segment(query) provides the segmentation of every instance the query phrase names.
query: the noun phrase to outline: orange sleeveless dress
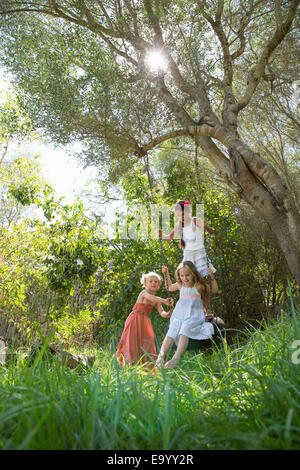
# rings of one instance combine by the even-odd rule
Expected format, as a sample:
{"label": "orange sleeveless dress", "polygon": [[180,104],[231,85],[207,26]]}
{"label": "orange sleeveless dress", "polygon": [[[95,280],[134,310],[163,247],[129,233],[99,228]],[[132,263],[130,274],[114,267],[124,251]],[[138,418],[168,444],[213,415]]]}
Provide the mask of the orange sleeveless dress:
{"label": "orange sleeveless dress", "polygon": [[140,303],[136,303],[126,320],[123,332],[118,346],[117,347],[116,356],[120,365],[133,365],[139,363],[143,364],[148,363],[148,367],[152,369],[157,358],[157,353],[155,345],[154,333],[149,315],[154,306],[152,305]]}

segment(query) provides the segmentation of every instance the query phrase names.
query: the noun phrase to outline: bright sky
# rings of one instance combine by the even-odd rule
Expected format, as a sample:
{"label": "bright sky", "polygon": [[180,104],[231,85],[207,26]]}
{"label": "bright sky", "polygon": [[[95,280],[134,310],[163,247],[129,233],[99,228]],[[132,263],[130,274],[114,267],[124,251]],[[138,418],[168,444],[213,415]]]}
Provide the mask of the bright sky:
{"label": "bright sky", "polygon": [[[65,198],[64,203],[72,203],[77,195],[84,187],[88,181],[96,175],[96,171],[94,167],[89,167],[85,169],[81,166],[79,160],[65,149],[59,149],[46,145],[35,146],[36,151],[41,154],[41,158],[43,173],[43,175],[48,182],[55,188],[57,195]],[[74,147],[74,148],[74,155],[79,149]]]}
{"label": "bright sky", "polygon": [[[90,179],[96,175],[96,170],[93,166],[85,169],[80,165],[79,160],[75,157],[75,153],[79,151],[79,145],[70,148],[71,152],[67,152],[67,149],[62,148],[58,149],[50,145],[33,143],[25,146],[26,150],[31,152],[34,154],[40,154],[43,174],[43,176],[54,188],[59,197],[64,197],[64,203],[73,203],[76,196]],[[0,68],[0,91],[7,90],[11,87],[9,81]]]}

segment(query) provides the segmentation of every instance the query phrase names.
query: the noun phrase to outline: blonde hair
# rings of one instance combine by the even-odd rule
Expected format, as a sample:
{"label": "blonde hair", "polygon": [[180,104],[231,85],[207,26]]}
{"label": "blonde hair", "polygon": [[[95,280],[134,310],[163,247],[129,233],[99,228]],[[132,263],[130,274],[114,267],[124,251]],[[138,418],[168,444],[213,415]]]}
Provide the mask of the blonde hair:
{"label": "blonde hair", "polygon": [[159,274],[158,274],[154,272],[149,272],[147,273],[142,275],[140,281],[142,285],[145,285],[145,283],[148,277],[152,276],[156,276],[161,284],[162,278]]}
{"label": "blonde hair", "polygon": [[210,290],[209,286],[204,278],[197,270],[194,264],[190,261],[183,261],[177,268],[175,274],[175,278],[178,283],[182,284],[180,277],[180,270],[185,267],[193,276],[194,284],[196,284],[197,289],[199,292],[203,301],[204,307],[209,310],[210,306]]}

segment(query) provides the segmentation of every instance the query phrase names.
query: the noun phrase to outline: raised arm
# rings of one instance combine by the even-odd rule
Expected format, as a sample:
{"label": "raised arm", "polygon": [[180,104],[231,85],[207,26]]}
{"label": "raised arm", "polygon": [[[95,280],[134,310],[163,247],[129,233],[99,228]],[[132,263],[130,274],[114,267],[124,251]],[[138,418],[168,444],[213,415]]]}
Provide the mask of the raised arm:
{"label": "raised arm", "polygon": [[219,290],[217,282],[214,276],[213,272],[211,268],[208,268],[208,275],[210,276],[211,280],[211,288],[212,294],[214,294],[218,293],[218,289]]}
{"label": "raised arm", "polygon": [[214,229],[207,225],[207,223],[205,219],[200,219],[196,217],[195,216],[194,220],[197,226],[201,228],[203,227],[203,223],[204,225],[204,229],[207,233],[212,234],[216,233],[215,232]]}
{"label": "raised arm", "polygon": [[209,226],[207,224],[205,220],[204,221],[204,230],[210,234],[214,234],[215,232],[215,230]]}
{"label": "raised arm", "polygon": [[164,274],[166,278],[167,286],[167,288],[169,292],[176,291],[180,289],[180,285],[176,282],[177,283],[172,284],[169,273],[168,269],[166,266],[162,266],[162,271]]}

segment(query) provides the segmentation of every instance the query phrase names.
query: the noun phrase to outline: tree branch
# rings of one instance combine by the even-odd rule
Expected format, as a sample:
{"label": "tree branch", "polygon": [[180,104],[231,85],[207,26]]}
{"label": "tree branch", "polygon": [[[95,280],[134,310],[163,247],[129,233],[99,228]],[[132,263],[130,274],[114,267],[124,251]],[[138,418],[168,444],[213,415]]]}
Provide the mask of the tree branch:
{"label": "tree branch", "polygon": [[113,29],[113,24],[102,2],[103,1],[99,1],[99,0],[97,2],[101,9],[107,21],[107,22],[111,29]]}
{"label": "tree branch", "polygon": [[229,149],[231,148],[241,155],[245,163],[252,172],[265,186],[280,206],[283,206],[285,201],[287,200],[287,189],[285,185],[277,172],[270,163],[261,158],[259,154],[252,151],[245,143],[233,136],[231,136],[227,141],[227,146],[229,143]]}
{"label": "tree branch", "polygon": [[[234,132],[236,132],[237,126],[237,120],[235,115],[230,111],[232,106],[235,102],[232,85],[233,79],[233,66],[232,68],[233,59],[230,53],[230,49],[228,39],[223,29],[221,19],[225,2],[218,0],[218,5],[215,20],[203,9],[203,17],[208,21],[219,40],[223,53],[223,59],[224,75],[223,79],[224,99],[224,104],[222,114],[224,124]],[[242,49],[242,46],[237,53],[239,54]]]}
{"label": "tree branch", "polygon": [[240,100],[232,108],[233,112],[237,113],[241,110],[247,106],[255,91],[260,81],[264,74],[266,66],[271,55],[276,48],[282,41],[289,31],[290,28],[295,17],[297,8],[299,4],[299,0],[292,0],[290,8],[288,12],[286,21],[279,26],[277,21],[277,26],[275,31],[273,35],[269,40],[266,45],[261,54],[259,61],[249,75],[249,80],[244,94]]}
{"label": "tree branch", "polygon": [[137,17],[135,9],[131,6],[131,0],[124,0],[124,2],[127,8],[133,19],[133,25],[135,34],[138,38],[140,36],[138,28],[138,24]]}
{"label": "tree branch", "polygon": [[155,91],[162,100],[167,107],[172,111],[180,123],[184,125],[191,125],[195,123],[192,119],[182,106],[177,103],[177,102],[166,86],[164,81],[162,77],[159,77],[147,75],[150,80],[154,83],[155,87]]}
{"label": "tree branch", "polygon": [[3,154],[2,155],[0,161],[0,166],[1,166],[4,160],[4,159],[6,156],[8,149],[8,141],[5,145]]}
{"label": "tree branch", "polygon": [[158,17],[154,13],[151,4],[151,0],[143,0],[146,12],[151,25],[154,31],[155,37],[155,46],[160,48],[165,55],[168,62],[168,67],[171,74],[174,80],[175,84],[180,90],[196,100],[200,105],[202,114],[209,114],[213,115],[212,109],[206,93],[203,86],[198,87],[186,80],[182,75],[176,63],[170,53],[164,42],[163,38],[163,34],[159,22]]}
{"label": "tree branch", "polygon": [[274,0],[275,12],[277,24],[277,26],[279,29],[282,25],[282,13],[281,9],[280,0]]}
{"label": "tree branch", "polygon": [[155,33],[155,40],[156,46],[163,46],[164,44],[162,30],[161,30],[159,22],[156,15],[155,16],[152,8],[151,1],[152,0],[143,0],[143,1],[148,18],[150,22]]}
{"label": "tree branch", "polygon": [[[210,136],[219,139],[222,133],[222,129],[215,129],[208,124],[205,124],[200,126],[191,126],[175,130],[159,136],[143,146],[138,148],[134,153],[140,158],[163,142],[178,137],[185,137],[183,136],[194,138],[198,136],[197,142],[201,148],[205,156],[217,170],[220,177],[222,177],[235,192],[239,194],[242,190],[240,186],[233,178],[232,171],[229,158],[226,157],[211,139]],[[222,140],[225,141],[224,135]]]}
{"label": "tree branch", "polygon": [[232,61],[233,61],[242,55],[245,49],[246,42],[244,34],[244,30],[239,33],[239,35],[240,45],[236,51],[231,55]]}
{"label": "tree branch", "polygon": [[232,68],[232,60],[229,49],[229,45],[228,40],[226,36],[222,27],[221,20],[224,5],[223,1],[219,0],[215,20],[203,9],[203,16],[209,23],[218,37],[223,52],[224,68],[224,85],[227,90],[232,92],[232,75],[233,77]]}
{"label": "tree branch", "polygon": [[193,125],[186,127],[174,130],[157,137],[147,144],[140,148],[141,155],[151,150],[163,142],[169,140],[173,138],[180,137],[184,136],[193,138],[198,137],[208,137],[216,139],[228,148],[232,141],[233,136],[229,135],[227,130],[221,125],[217,125],[212,121],[208,118],[204,119],[203,124],[199,125]]}

